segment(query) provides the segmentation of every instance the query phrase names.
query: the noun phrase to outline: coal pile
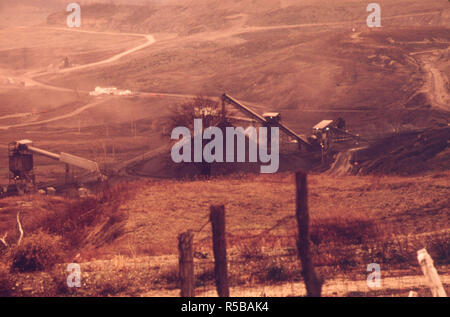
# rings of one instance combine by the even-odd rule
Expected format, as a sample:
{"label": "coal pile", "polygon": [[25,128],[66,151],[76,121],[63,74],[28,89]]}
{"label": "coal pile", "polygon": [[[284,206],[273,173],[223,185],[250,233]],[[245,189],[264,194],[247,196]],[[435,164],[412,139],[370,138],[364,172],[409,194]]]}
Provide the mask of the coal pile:
{"label": "coal pile", "polygon": [[413,131],[390,135],[379,140],[368,147],[354,153],[352,163],[355,168],[355,173],[359,175],[376,174],[383,174],[412,175],[434,170],[448,170],[450,167],[450,153],[449,149],[450,127],[436,128],[419,131]]}

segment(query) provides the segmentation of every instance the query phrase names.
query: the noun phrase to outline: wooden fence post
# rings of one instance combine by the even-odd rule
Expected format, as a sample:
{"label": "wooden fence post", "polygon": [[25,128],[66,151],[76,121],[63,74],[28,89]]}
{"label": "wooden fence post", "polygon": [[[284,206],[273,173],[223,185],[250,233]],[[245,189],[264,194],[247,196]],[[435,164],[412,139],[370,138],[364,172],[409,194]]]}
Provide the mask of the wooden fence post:
{"label": "wooden fence post", "polygon": [[179,258],[179,270],[180,292],[180,297],[194,297],[194,285],[195,281],[194,277],[193,254],[193,233],[189,229],[189,231],[179,234],[178,238]]}
{"label": "wooden fence post", "polygon": [[433,261],[431,257],[425,248],[417,251],[418,261],[421,267],[422,271],[425,276],[427,280],[428,285],[431,290],[433,297],[447,297],[447,295],[440,280],[439,276],[436,269],[433,264]]}
{"label": "wooden fence post", "polygon": [[227,273],[227,260],[226,249],[225,226],[225,209],[223,205],[219,206],[210,206],[210,218],[212,226],[213,242],[213,249],[215,261],[215,276],[217,292],[219,297],[229,297],[229,289]]}
{"label": "wooden fence post", "polygon": [[310,248],[309,221],[309,216],[307,196],[307,176],[305,172],[300,171],[295,174],[296,188],[296,215],[298,226],[298,233],[297,246],[299,255],[302,265],[302,272],[307,292],[307,296],[312,297],[321,297],[322,281],[317,276],[314,269]]}

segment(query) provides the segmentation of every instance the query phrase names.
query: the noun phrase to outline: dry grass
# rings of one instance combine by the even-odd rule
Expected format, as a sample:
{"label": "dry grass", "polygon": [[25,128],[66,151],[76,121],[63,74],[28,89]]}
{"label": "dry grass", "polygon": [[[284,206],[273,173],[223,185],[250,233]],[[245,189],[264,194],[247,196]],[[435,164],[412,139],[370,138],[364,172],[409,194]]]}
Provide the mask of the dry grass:
{"label": "dry grass", "polygon": [[7,267],[7,266],[0,262],[0,297],[7,297],[12,296],[12,285],[11,281],[9,277],[9,271]]}
{"label": "dry grass", "polygon": [[63,251],[65,247],[59,236],[47,234],[43,232],[38,232],[31,235],[24,240],[24,243],[13,248],[11,258],[12,258],[11,269],[12,271],[25,272],[46,271],[52,269],[56,263],[60,262],[63,258]]}
{"label": "dry grass", "polygon": [[[259,240],[265,247],[295,246],[294,239],[296,224],[293,217],[295,213],[295,190],[291,173],[272,176],[235,176],[204,181],[161,181],[147,182],[136,194],[136,199],[126,203],[121,207],[131,212],[126,231],[130,233],[118,239],[123,243],[130,239],[137,242],[136,248],[148,254],[176,254],[176,235],[187,229],[200,230],[208,220],[209,206],[215,204],[224,204],[226,208],[228,240],[231,247],[239,245],[246,241]],[[448,229],[448,224],[442,221],[442,217],[448,214],[447,177],[436,178],[432,176],[403,178],[399,177],[341,177],[337,178],[320,175],[311,175],[310,181],[309,195],[313,243],[324,244],[333,241],[344,244],[358,244],[379,239]],[[209,248],[210,231],[208,226],[195,235],[199,251]]]}
{"label": "dry grass", "polygon": [[107,55],[112,56],[120,52],[125,49],[138,45],[143,42],[141,37],[125,36],[118,37],[114,35],[96,34],[69,32],[66,30],[55,30],[39,27],[30,27],[25,29],[15,28],[0,30],[0,47],[1,51],[0,58],[0,65],[5,69],[10,69],[23,71],[28,69],[45,68],[52,64],[56,66],[67,56],[72,64],[81,64],[93,62],[98,60],[99,56]]}
{"label": "dry grass", "polygon": [[[178,286],[178,270],[176,265],[177,235],[188,229],[195,229],[196,284],[200,291],[214,286],[210,227],[208,223],[209,205],[225,203],[226,211],[230,285],[234,286],[288,283],[301,282],[301,268],[295,248],[296,224],[293,216],[295,212],[295,190],[291,173],[270,176],[238,175],[207,180],[181,181],[143,181],[106,188],[95,199],[69,202],[55,198],[45,198],[32,202],[41,208],[59,205],[65,207],[56,212],[40,213],[32,218],[25,209],[23,219],[25,232],[32,232],[39,227],[51,234],[61,236],[64,241],[76,247],[77,260],[82,262],[91,259],[110,259],[97,264],[83,264],[83,287],[77,291],[64,286],[63,267],[51,269],[43,279],[48,281],[46,292],[52,296],[131,295],[151,290],[175,290]],[[447,272],[448,260],[448,223],[441,220],[448,215],[448,172],[417,177],[334,177],[319,175],[309,175],[309,194],[314,260],[320,275],[326,277],[343,274],[348,278],[365,278],[367,263],[381,263],[386,276],[390,269],[402,269],[420,275],[415,252],[422,247],[427,247],[436,264]],[[149,255],[167,255],[167,259],[152,257],[149,263],[130,267],[130,261]],[[74,253],[65,259],[72,260]]]}
{"label": "dry grass", "polygon": [[[117,210],[120,204],[133,197],[133,184],[125,184],[112,185],[104,184],[100,191],[97,195],[81,199],[63,199],[55,197],[30,196],[28,202],[14,201],[18,198],[11,198],[1,201],[7,208],[3,208],[1,215],[3,220],[0,228],[0,232],[8,232],[8,242],[13,247],[11,252],[3,247],[3,260],[12,255],[12,269],[19,271],[49,270],[57,261],[69,261],[82,250],[86,255],[98,253],[91,250],[107,244],[111,244],[122,232],[128,214]],[[21,216],[25,235],[23,244],[19,247],[15,246],[17,232],[16,232],[14,215],[18,210],[24,210]]]}

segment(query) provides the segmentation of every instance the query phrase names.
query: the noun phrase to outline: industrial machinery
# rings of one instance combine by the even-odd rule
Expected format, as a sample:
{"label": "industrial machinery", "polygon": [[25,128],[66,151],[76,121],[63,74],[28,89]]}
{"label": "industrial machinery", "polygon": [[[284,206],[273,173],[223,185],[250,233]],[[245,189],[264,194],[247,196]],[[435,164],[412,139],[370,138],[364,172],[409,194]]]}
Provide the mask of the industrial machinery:
{"label": "industrial machinery", "polygon": [[[300,149],[305,149],[309,151],[322,151],[323,154],[330,150],[331,145],[354,143],[358,144],[360,140],[359,135],[355,135],[348,132],[345,128],[345,120],[341,118],[334,120],[323,120],[313,127],[312,135],[308,137],[299,134],[294,131],[281,122],[281,115],[277,112],[268,112],[260,115],[241,102],[230,96],[224,93],[221,98],[222,102],[222,114],[225,115],[225,105],[230,104],[251,117],[251,121],[256,121],[267,127],[277,127],[291,138],[298,143]],[[246,120],[242,118],[238,118],[238,120]]]}
{"label": "industrial machinery", "polygon": [[279,127],[279,129],[295,140],[298,144],[300,149],[301,148],[311,149],[311,145],[308,141],[305,136],[298,134],[281,122],[281,117],[279,113],[273,112],[264,113],[262,116],[257,113],[245,105],[234,98],[224,93],[221,98],[222,102],[222,113],[225,114],[225,107],[226,103],[231,104],[241,111],[248,115],[253,119],[259,122],[264,126],[269,127]]}
{"label": "industrial machinery", "polygon": [[9,165],[9,181],[8,192],[15,190],[20,194],[22,193],[34,191],[36,187],[34,169],[34,155],[40,155],[60,162],[66,164],[66,182],[68,182],[70,178],[70,167],[72,166],[80,168],[96,174],[101,178],[103,177],[96,162],[80,157],[65,153],[56,154],[33,146],[33,142],[30,140],[22,140],[10,143],[8,147]]}
{"label": "industrial machinery", "polygon": [[340,118],[334,120],[323,120],[314,126],[311,137],[309,137],[309,142],[315,145],[316,149],[320,147],[325,152],[329,150],[332,144],[354,143],[358,144],[360,141],[360,136],[349,133],[345,128],[346,124],[344,119]]}

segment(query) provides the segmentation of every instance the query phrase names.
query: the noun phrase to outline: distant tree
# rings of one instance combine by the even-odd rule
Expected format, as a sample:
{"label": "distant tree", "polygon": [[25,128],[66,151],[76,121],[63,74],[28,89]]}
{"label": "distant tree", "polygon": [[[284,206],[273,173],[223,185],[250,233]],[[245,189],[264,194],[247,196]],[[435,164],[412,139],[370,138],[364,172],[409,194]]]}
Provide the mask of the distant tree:
{"label": "distant tree", "polygon": [[[194,124],[194,119],[202,119],[203,126],[203,130],[211,126],[217,126],[222,120],[222,109],[220,103],[202,96],[197,96],[191,100],[174,106],[170,108],[170,112],[167,118],[163,132],[164,135],[171,135],[172,130],[177,127],[185,127],[191,130],[193,136]],[[200,174],[207,177],[211,175],[211,164],[206,162],[202,162],[200,163],[195,163],[193,166],[199,170]]]}
{"label": "distant tree", "polygon": [[202,96],[197,96],[191,100],[171,107],[169,115],[167,116],[166,125],[167,129],[164,134],[170,134],[175,127],[186,127],[193,131],[194,119],[203,119],[203,128],[214,126],[220,123],[222,119],[222,110],[220,105],[218,102]]}

